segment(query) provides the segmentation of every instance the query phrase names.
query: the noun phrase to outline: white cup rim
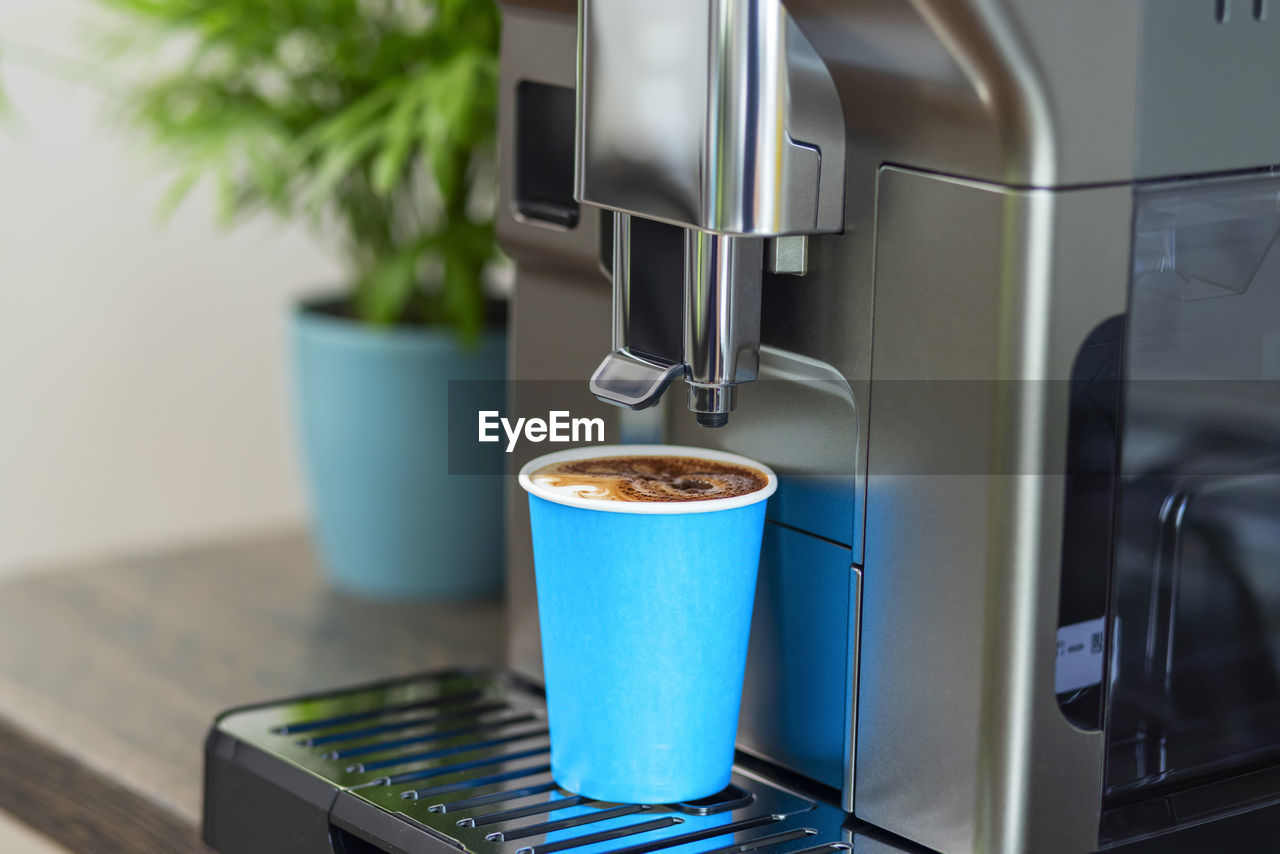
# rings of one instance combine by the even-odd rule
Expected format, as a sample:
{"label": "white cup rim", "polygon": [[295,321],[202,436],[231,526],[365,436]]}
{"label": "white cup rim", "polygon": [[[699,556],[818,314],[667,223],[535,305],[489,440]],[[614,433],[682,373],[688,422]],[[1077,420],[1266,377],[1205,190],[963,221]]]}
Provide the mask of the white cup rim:
{"label": "white cup rim", "polygon": [[[540,456],[526,463],[519,472],[518,483],[530,494],[548,501],[568,506],[597,511],[646,515],[675,515],[712,512],[735,509],[765,501],[777,490],[777,476],[767,465],[746,457],[721,450],[674,445],[637,445],[586,446],[558,451]],[[590,499],[552,490],[534,483],[530,475],[538,469],[555,463],[611,456],[691,456],[753,468],[766,475],[767,483],[762,489],[747,494],[725,498],[695,501],[643,502]]]}

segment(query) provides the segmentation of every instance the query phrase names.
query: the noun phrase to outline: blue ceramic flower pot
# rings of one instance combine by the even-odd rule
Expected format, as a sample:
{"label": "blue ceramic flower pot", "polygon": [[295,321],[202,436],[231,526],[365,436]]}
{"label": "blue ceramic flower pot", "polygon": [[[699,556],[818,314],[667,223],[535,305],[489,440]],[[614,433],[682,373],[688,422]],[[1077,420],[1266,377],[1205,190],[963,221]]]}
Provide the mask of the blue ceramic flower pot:
{"label": "blue ceramic flower pot", "polygon": [[474,349],[461,348],[453,330],[430,328],[375,329],[323,311],[320,303],[301,306],[292,317],[296,414],[316,540],[331,582],[343,590],[371,597],[476,597],[497,595],[501,586],[504,539],[502,477],[456,474],[448,472],[448,389],[450,380],[502,380],[505,375],[505,333],[488,331]]}

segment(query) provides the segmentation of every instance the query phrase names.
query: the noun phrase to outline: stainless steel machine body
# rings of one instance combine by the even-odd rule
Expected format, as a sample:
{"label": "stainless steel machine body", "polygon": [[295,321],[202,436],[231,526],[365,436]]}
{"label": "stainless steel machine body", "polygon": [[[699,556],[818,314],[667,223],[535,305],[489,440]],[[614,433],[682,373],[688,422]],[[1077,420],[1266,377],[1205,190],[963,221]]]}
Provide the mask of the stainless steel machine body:
{"label": "stainless steel machine body", "polygon": [[[584,0],[507,0],[502,62],[500,239],[518,264],[512,356],[514,407],[608,417],[612,434],[728,449],[769,462],[783,476],[766,528],[739,747],[838,790],[848,813],[941,852],[1084,852],[1209,821],[1280,795],[1264,773],[1276,760],[1265,737],[1246,761],[1226,752],[1185,768],[1149,758],[1173,743],[1145,716],[1121,739],[1138,682],[1172,696],[1172,641],[1139,645],[1184,623],[1128,616],[1129,588],[1152,588],[1142,612],[1176,614],[1140,534],[1121,511],[1139,505],[1117,462],[1101,472],[1103,510],[1077,512],[1075,400],[1090,352],[1116,380],[1272,381],[1280,377],[1280,259],[1270,249],[1280,135],[1280,10],[1254,0],[665,0]],[[510,495],[511,663],[530,678],[540,678],[532,563],[523,494]],[[1102,633],[1092,659],[1106,677],[1062,691],[1062,632],[1091,622],[1064,618],[1082,585],[1090,587]],[[1141,414],[1161,411],[1134,391],[1113,386],[1112,460],[1139,460]],[[596,401],[646,408],[677,378],[689,385],[688,407],[662,404],[653,420]],[[1261,632],[1275,645],[1279,593],[1257,581]],[[538,171],[576,146],[578,159],[559,187],[538,187]],[[1266,510],[1275,482],[1256,493],[1230,482],[1238,504]],[[1234,288],[1215,271],[1256,261]],[[1251,451],[1266,479],[1275,444]],[[1263,511],[1254,533],[1280,523]],[[1127,331],[1098,337],[1118,317]],[[1177,801],[1194,786],[1202,805]]]}

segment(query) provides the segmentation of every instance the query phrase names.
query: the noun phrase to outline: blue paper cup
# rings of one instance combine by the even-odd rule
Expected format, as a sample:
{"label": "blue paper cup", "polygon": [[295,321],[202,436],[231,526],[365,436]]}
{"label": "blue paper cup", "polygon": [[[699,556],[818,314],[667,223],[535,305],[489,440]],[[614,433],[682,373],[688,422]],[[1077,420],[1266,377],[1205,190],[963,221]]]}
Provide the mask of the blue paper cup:
{"label": "blue paper cup", "polygon": [[[554,780],[566,789],[603,802],[672,803],[707,797],[729,785],[766,505],[778,482],[772,470],[757,462],[725,452],[675,446],[629,445],[579,448],[541,456],[523,467],[518,480],[529,496]],[[530,474],[548,464],[586,458],[639,455],[691,456],[749,466],[768,476],[766,488],[744,496],[689,502],[632,502],[589,500],[533,483]]]}

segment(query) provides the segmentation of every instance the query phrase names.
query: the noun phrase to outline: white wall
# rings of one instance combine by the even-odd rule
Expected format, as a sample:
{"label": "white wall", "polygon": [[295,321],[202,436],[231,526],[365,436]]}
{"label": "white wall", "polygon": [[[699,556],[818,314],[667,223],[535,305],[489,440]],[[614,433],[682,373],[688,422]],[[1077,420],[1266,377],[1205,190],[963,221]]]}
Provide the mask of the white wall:
{"label": "white wall", "polygon": [[211,198],[197,194],[166,224],[155,214],[168,180],[137,138],[119,130],[100,72],[87,70],[81,35],[92,8],[90,0],[0,0],[0,77],[14,114],[0,126],[0,577],[30,568],[227,536],[301,522],[304,512],[289,419],[286,322],[292,296],[340,280],[339,268],[306,235],[267,220],[224,233],[216,226]]}

